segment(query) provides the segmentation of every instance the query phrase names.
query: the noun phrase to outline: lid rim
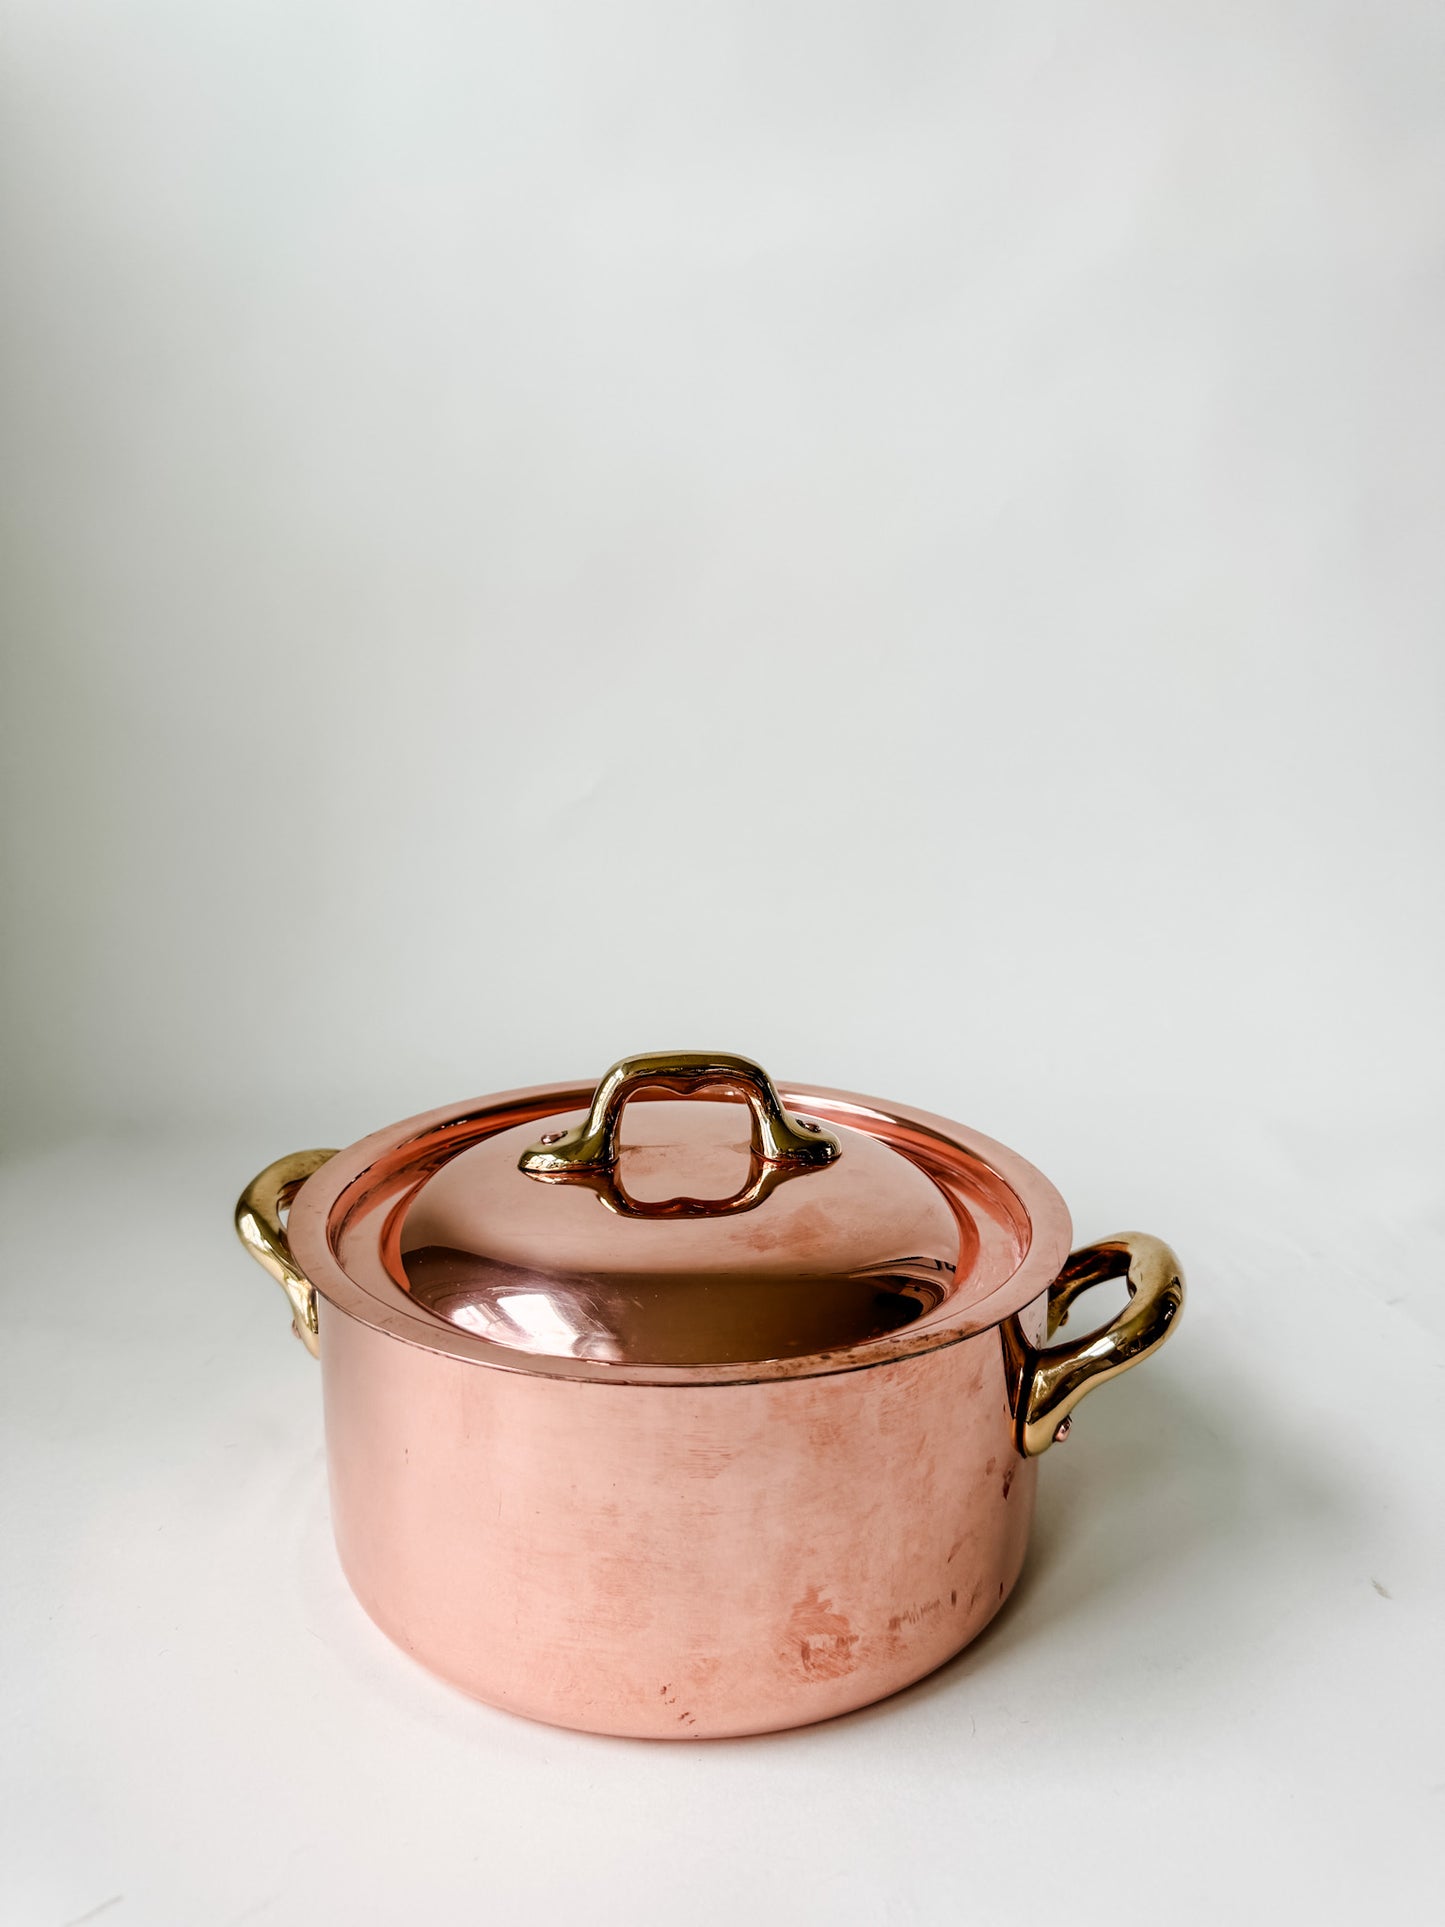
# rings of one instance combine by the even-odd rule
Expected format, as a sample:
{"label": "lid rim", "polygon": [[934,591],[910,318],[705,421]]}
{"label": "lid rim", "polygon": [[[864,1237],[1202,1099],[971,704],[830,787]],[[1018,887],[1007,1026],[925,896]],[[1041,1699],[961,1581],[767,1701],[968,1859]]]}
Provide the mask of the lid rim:
{"label": "lid rim", "polygon": [[[961,1176],[971,1171],[1001,1187],[1029,1239],[1015,1270],[967,1309],[945,1302],[936,1314],[883,1334],[828,1350],[762,1360],[660,1365],[519,1351],[467,1331],[409,1296],[386,1261],[386,1239],[394,1239],[418,1185],[462,1150],[509,1127],[589,1105],[595,1085],[568,1083],[533,1086],[438,1108],[385,1127],[338,1153],[307,1180],[291,1206],[288,1234],[297,1262],[330,1312],[347,1316],[400,1341],[486,1368],[583,1383],[667,1386],[751,1384],[834,1375],[919,1356],[995,1328],[1049,1288],[1068,1254],[1072,1234],[1067,1207],[1051,1182],[1016,1152],[952,1120],[860,1093],[778,1080],[787,1105],[883,1138],[904,1156],[931,1155]],[[360,1231],[365,1217],[376,1222],[363,1241],[363,1262],[350,1253],[348,1270],[338,1256],[344,1233]]]}

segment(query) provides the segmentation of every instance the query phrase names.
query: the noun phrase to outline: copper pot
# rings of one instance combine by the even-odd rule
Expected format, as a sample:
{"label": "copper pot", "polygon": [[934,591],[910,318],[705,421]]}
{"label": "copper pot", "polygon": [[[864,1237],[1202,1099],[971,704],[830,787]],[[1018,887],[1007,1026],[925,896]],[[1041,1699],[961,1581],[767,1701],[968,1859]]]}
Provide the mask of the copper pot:
{"label": "copper pot", "polygon": [[[1069,1256],[1069,1215],[1052,1185],[1014,1152],[941,1117],[841,1091],[774,1084],[750,1059],[675,1052],[623,1060],[596,1086],[543,1086],[449,1107],[394,1125],[341,1152],[303,1152],[268,1167],[237,1205],[239,1235],[288,1293],[298,1334],[320,1358],[334,1530],[347,1579],[378,1626],[431,1670],[494,1705],[567,1726],[636,1737],[741,1735],[814,1722],[886,1696],[938,1667],[981,1631],[1011,1592],[1025,1556],[1039,1455],[1067,1429],[1077,1400],[1163,1343],[1184,1299],[1178,1261],[1158,1239],[1127,1233]],[[1128,1278],[1129,1305],[1101,1331],[1045,1348],[1078,1292],[1111,1275]]]}

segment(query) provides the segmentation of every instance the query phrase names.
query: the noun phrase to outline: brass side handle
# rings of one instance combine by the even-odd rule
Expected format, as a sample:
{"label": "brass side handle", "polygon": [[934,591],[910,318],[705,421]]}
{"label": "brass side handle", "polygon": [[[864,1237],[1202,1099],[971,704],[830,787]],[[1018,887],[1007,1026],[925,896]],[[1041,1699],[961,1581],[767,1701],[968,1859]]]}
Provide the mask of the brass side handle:
{"label": "brass side handle", "polygon": [[821,1166],[840,1156],[839,1138],[816,1123],[800,1119],[785,1108],[770,1075],[753,1060],[732,1054],[699,1052],[664,1052],[627,1057],[614,1064],[598,1085],[585,1123],[533,1143],[520,1155],[519,1168],[530,1177],[555,1178],[615,1166],[618,1153],[617,1135],[624,1106],[639,1091],[655,1087],[685,1096],[710,1087],[743,1096],[752,1111],[752,1154],[763,1165]]}
{"label": "brass side handle", "polygon": [[294,1263],[281,1216],[307,1178],[336,1154],[332,1149],[319,1149],[290,1154],[269,1165],[248,1185],[238,1201],[235,1212],[236,1233],[250,1254],[281,1285],[292,1308],[294,1331],[314,1358],[319,1355],[318,1320],[315,1289]]}
{"label": "brass side handle", "polygon": [[1018,1450],[1030,1457],[1044,1452],[1067,1428],[1073,1408],[1092,1390],[1147,1358],[1165,1342],[1184,1304],[1184,1281],[1178,1259],[1166,1243],[1145,1233],[1125,1232],[1072,1253],[1049,1292],[1048,1336],[1066,1324],[1072,1302],[1092,1285],[1124,1275],[1131,1302],[1105,1327],[1070,1343],[1038,1349],[1024,1346],[1017,1416]]}

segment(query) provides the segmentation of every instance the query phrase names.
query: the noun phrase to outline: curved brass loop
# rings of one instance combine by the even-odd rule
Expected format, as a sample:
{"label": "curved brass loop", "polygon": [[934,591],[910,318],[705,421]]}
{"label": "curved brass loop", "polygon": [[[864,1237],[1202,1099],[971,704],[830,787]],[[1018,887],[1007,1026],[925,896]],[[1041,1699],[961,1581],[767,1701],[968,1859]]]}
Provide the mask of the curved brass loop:
{"label": "curved brass loop", "polygon": [[1090,1286],[1121,1275],[1126,1278],[1131,1301],[1107,1327],[1069,1344],[1025,1351],[1018,1406],[1018,1445],[1024,1455],[1042,1454],[1060,1433],[1078,1402],[1093,1389],[1145,1359],[1165,1342],[1184,1303],[1184,1282],[1178,1260],[1168,1245],[1150,1235],[1127,1231],[1073,1253],[1049,1292],[1048,1329],[1050,1336],[1067,1321],[1072,1302]]}
{"label": "curved brass loop", "polygon": [[294,1263],[281,1217],[305,1180],[337,1153],[331,1149],[320,1149],[294,1153],[269,1165],[246,1188],[236,1205],[235,1224],[239,1239],[259,1264],[283,1287],[292,1310],[294,1330],[313,1357],[319,1354],[318,1325],[315,1290]]}
{"label": "curved brass loop", "polygon": [[519,1158],[519,1169],[532,1177],[557,1177],[615,1165],[618,1149],[617,1136],[622,1110],[629,1099],[644,1088],[661,1088],[684,1096],[711,1086],[745,1097],[753,1114],[752,1153],[763,1164],[822,1165],[835,1159],[842,1149],[838,1138],[814,1122],[802,1120],[787,1111],[769,1075],[753,1060],[731,1054],[700,1052],[661,1052],[625,1058],[613,1065],[598,1085],[585,1123],[529,1146]]}

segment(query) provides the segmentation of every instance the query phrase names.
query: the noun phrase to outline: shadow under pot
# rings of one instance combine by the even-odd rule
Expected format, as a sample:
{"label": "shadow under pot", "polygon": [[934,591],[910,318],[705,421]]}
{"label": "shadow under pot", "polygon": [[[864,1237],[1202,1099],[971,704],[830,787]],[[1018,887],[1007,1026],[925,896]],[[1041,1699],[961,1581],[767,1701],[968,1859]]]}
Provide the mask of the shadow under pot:
{"label": "shadow under pot", "polygon": [[[300,1152],[262,1171],[236,1207],[239,1236],[288,1293],[296,1331],[320,1359],[333,1519],[341,1565],[377,1625],[432,1671],[491,1704],[556,1724],[618,1735],[683,1738],[755,1733],[826,1719],[894,1693],[950,1659],[993,1618],[1019,1576],[1030,1526],[1038,1455],[1065,1432],[1078,1399],[1164,1342],[1184,1300],[1179,1263],[1159,1239],[1127,1232],[1069,1256],[1069,1215],[1047,1179],[1007,1148],[946,1119],[849,1092],[773,1082],[751,1059],[714,1053],[662,1053],[623,1059],[595,1086],[543,1086],[446,1107],[380,1131],[345,1151]],[[1108,1277],[1126,1278],[1130,1302],[1113,1322],[1069,1344],[1049,1344],[1078,1293]]]}

